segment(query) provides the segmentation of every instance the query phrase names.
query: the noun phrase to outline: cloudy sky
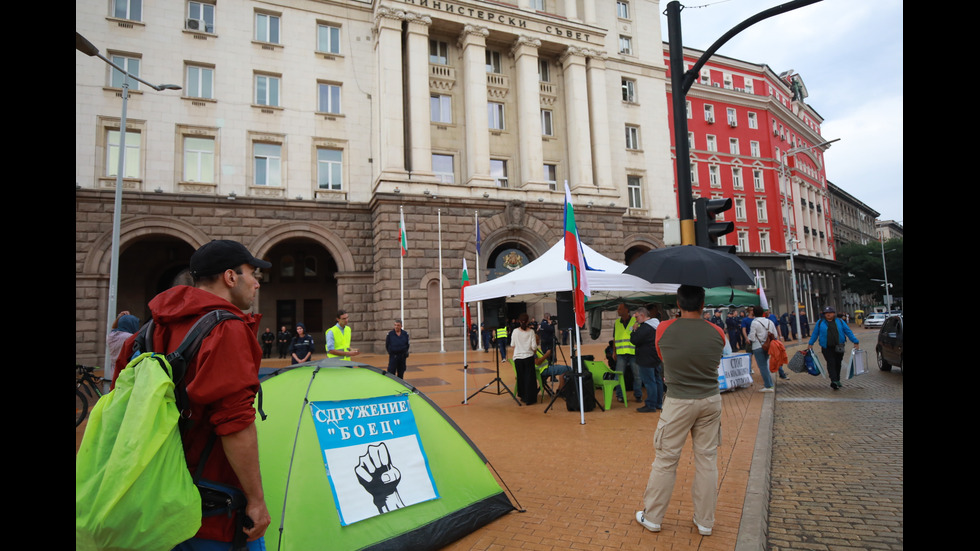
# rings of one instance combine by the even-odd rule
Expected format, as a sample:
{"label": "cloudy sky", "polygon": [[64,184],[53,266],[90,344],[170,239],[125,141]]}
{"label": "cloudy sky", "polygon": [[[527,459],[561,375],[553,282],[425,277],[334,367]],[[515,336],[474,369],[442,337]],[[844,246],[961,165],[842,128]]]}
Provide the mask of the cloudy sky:
{"label": "cloudy sky", "polygon": [[[816,3],[758,22],[730,40],[716,53],[754,63],[766,64],[777,74],[792,69],[801,75],[809,94],[806,102],[823,117],[822,135],[828,140],[840,138],[825,154],[827,176],[829,180],[880,213],[880,219],[903,221],[903,3],[898,0],[823,0]],[[705,50],[726,32],[751,16],[785,2],[779,0],[683,0],[681,15],[684,46]],[[662,36],[668,38],[666,16],[661,15]],[[665,11],[669,0],[661,0],[661,6]]]}

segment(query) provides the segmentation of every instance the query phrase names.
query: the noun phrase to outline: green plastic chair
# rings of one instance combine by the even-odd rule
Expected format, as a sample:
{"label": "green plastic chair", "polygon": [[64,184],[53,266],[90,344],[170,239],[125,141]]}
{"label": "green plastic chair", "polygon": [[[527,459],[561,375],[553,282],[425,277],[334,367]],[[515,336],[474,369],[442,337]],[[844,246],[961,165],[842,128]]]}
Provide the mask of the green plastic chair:
{"label": "green plastic chair", "polygon": [[[615,387],[619,384],[623,397],[624,407],[628,407],[624,377],[623,373],[612,370],[602,362],[585,360],[583,362],[592,374],[594,387],[603,389],[605,406],[604,410],[609,410],[612,405],[612,401]],[[608,373],[614,374],[615,378],[611,379],[606,379],[603,375]]]}
{"label": "green plastic chair", "polygon": [[[538,388],[540,390],[543,400],[544,398],[546,389],[542,380],[541,375],[542,371],[547,368],[547,364],[541,367],[535,366],[535,372]],[[513,359],[508,358],[507,361],[511,366],[514,372],[515,378],[515,383],[514,387],[516,392],[517,386],[517,375],[516,366],[514,363]]]}

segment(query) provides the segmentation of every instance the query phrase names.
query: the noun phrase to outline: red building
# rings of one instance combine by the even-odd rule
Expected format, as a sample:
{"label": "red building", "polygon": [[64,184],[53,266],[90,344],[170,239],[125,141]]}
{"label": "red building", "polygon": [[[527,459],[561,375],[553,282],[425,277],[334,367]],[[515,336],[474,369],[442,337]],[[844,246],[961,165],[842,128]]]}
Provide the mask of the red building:
{"label": "red building", "polygon": [[[836,262],[823,153],[829,145],[821,134],[822,117],[805,101],[808,95],[801,76],[790,71],[776,75],[768,66],[724,57],[716,54],[701,68],[699,76],[687,94],[688,136],[693,197],[732,198],[733,208],[724,214],[724,220],[734,222],[735,231],[723,237],[718,244],[734,245],[738,255],[759,272],[768,297],[781,297],[782,312],[790,308],[792,294],[786,254],[791,241],[795,244],[798,286],[816,299],[812,306],[802,292],[804,306],[814,307],[833,301],[830,297],[839,296],[839,267]],[[704,52],[685,48],[685,67],[690,70]],[[668,114],[673,129],[673,108],[668,74]],[[665,65],[669,68],[669,47],[664,43]],[[671,132],[671,151],[676,152],[674,137]]]}

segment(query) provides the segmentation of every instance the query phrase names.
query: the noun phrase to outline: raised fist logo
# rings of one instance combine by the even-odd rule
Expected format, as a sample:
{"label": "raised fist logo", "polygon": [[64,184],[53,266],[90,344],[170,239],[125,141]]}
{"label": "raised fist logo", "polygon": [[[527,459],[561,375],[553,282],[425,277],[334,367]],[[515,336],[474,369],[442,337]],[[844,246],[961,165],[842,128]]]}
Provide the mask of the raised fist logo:
{"label": "raised fist logo", "polygon": [[354,470],[359,482],[372,496],[379,513],[385,513],[405,506],[396,490],[401,478],[401,472],[392,465],[388,449],[385,442],[375,445],[369,445],[365,454],[359,457],[359,462]]}

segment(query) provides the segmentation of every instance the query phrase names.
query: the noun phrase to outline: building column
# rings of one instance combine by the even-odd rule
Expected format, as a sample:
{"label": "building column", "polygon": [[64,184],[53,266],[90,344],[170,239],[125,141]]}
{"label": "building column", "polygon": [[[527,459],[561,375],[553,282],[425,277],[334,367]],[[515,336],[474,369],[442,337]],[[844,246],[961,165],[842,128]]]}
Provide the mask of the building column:
{"label": "building column", "polygon": [[432,169],[430,113],[429,96],[428,29],[432,22],[430,17],[409,12],[405,15],[408,22],[407,46],[408,94],[410,106],[407,116],[409,127],[411,174],[412,179],[434,180]]}
{"label": "building column", "polygon": [[583,0],[583,19],[585,23],[590,24],[596,24],[596,13],[595,0]]}
{"label": "building column", "polygon": [[577,0],[564,0],[564,16],[569,20],[579,21],[579,17],[577,7]]}
{"label": "building column", "polygon": [[569,186],[571,190],[593,186],[592,176],[593,172],[592,155],[590,140],[589,103],[584,52],[580,48],[569,47],[562,53],[560,60],[564,69],[564,81],[567,133],[568,137],[568,164]]}
{"label": "building column", "polygon": [[407,176],[405,168],[405,157],[403,89],[401,34],[401,24],[405,13],[382,6],[378,8],[375,17],[375,30],[377,37],[375,48],[378,69],[376,102],[378,106],[379,122],[378,144],[380,177],[384,179],[403,179]]}
{"label": "building column", "polygon": [[611,145],[609,139],[608,104],[607,98],[605,54],[597,51],[591,51],[587,63],[587,76],[588,82],[591,141],[593,167],[594,185],[602,191],[614,191],[617,187],[613,177],[611,163]]}
{"label": "building column", "polygon": [[487,108],[486,40],[490,30],[484,27],[466,25],[459,39],[459,46],[462,51],[463,63],[464,114],[465,128],[465,158],[463,177],[466,185],[494,185],[490,175],[489,130]]}
{"label": "building column", "polygon": [[539,77],[537,71],[538,60],[537,51],[541,44],[539,40],[521,34],[516,41],[510,53],[515,59],[517,78],[517,93],[520,169],[520,182],[518,188],[547,190],[548,185],[543,178],[543,159]]}

